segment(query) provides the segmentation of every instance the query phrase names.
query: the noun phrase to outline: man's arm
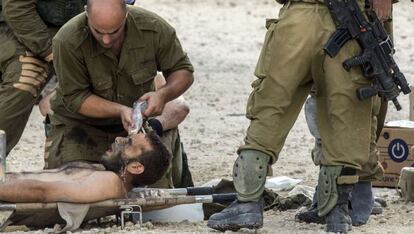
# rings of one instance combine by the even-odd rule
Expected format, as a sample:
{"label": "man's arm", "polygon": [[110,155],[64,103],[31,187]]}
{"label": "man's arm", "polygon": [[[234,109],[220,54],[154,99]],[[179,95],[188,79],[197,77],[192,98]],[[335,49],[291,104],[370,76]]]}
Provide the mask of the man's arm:
{"label": "man's arm", "polygon": [[149,117],[159,115],[163,113],[163,110],[166,103],[180,96],[190,87],[193,82],[193,77],[192,73],[186,70],[182,69],[174,72],[169,75],[166,79],[166,84],[157,90],[153,92],[149,92],[143,95],[139,100],[148,102],[148,107],[144,113],[143,112],[144,116]]}
{"label": "man's arm", "polygon": [[115,118],[119,117],[122,121],[123,127],[127,132],[132,125],[132,108],[121,104],[110,101],[93,94],[90,94],[82,103],[78,112],[86,116],[96,118]]}
{"label": "man's arm", "polygon": [[[166,103],[163,111],[161,115],[155,117],[160,123],[162,127],[163,131],[175,128],[184,120],[190,111],[190,109],[185,100],[183,96],[179,96],[179,97],[171,101]],[[160,74],[155,77],[154,81],[156,89],[157,90],[161,88],[166,85],[166,81],[164,77]]]}
{"label": "man's arm", "polygon": [[37,57],[44,59],[49,62],[52,58],[51,54],[52,50],[51,46],[52,44],[52,39],[48,32],[47,27],[37,12],[36,8],[37,4],[37,0],[2,0],[2,9],[3,15],[8,25],[12,30],[17,39],[22,43]]}
{"label": "man's arm", "polygon": [[115,118],[120,117],[122,121],[125,131],[131,125],[132,121],[131,116],[132,112],[132,108],[125,106],[121,104],[110,101],[93,94],[90,94],[82,103],[78,112],[86,116],[96,118]]}
{"label": "man's arm", "polygon": [[187,55],[184,51],[178,39],[174,28],[162,19],[160,19],[154,24],[157,29],[158,35],[158,39],[154,41],[157,43],[155,57],[157,65],[157,69],[162,72],[166,80],[166,84],[154,92],[150,92],[143,95],[139,100],[146,100],[148,103],[148,107],[144,113],[144,116],[148,117],[160,115],[163,111],[165,104],[183,94],[191,85],[194,79],[193,74],[193,67]]}
{"label": "man's arm", "polygon": [[42,202],[40,203],[54,202],[91,203],[114,198],[122,198],[126,196],[126,192],[122,186],[122,182],[115,173],[106,171],[97,171],[78,180],[72,180],[68,179],[64,180],[58,180],[50,182],[26,179],[20,180],[20,179],[8,181],[0,185],[0,200],[10,202],[22,203],[23,202]]}

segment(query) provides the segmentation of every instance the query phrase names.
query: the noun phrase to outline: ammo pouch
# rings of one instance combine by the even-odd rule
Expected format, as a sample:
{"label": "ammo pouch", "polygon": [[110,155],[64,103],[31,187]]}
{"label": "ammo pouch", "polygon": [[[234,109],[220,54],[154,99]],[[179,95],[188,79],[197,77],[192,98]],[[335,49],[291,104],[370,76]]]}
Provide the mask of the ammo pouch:
{"label": "ammo pouch", "polygon": [[37,10],[40,16],[45,23],[49,25],[57,26],[61,26],[78,14],[84,11],[84,7],[86,4],[86,0],[38,0],[37,5]]}

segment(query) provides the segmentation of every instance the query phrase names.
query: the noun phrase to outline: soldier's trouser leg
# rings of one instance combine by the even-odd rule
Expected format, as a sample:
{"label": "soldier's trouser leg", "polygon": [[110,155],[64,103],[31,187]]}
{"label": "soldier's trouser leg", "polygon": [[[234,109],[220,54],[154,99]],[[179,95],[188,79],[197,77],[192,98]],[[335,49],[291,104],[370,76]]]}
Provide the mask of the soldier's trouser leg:
{"label": "soldier's trouser leg", "polygon": [[[373,106],[373,112],[371,134],[370,157],[367,163],[363,166],[362,170],[358,173],[360,181],[356,184],[352,192],[351,200],[350,201],[353,208],[351,214],[352,224],[358,226],[366,223],[371,213],[374,203],[374,199],[370,181],[373,180],[382,178],[383,170],[381,166],[378,162],[378,159],[376,147],[376,141],[377,137],[376,126],[380,127],[380,123],[385,120],[386,109],[382,108],[383,106],[387,106],[387,102],[382,102],[381,109],[379,106],[379,102]],[[321,142],[319,133],[316,122],[316,111],[315,96],[311,95],[306,102],[305,107],[305,114],[308,126],[312,134],[315,138],[315,146],[312,152],[312,158],[315,165],[320,165],[326,162],[321,152]],[[310,223],[324,223],[325,221],[324,217],[319,217],[313,206],[308,209],[304,209],[295,216],[297,220]],[[314,195],[313,203],[315,203],[316,198]]]}
{"label": "soldier's trouser leg", "polygon": [[167,171],[162,178],[154,184],[148,186],[150,187],[159,188],[173,188],[181,183],[183,171],[183,157],[178,130],[176,127],[163,133],[161,139],[163,143],[171,153],[173,158],[170,166]]}
{"label": "soldier's trouser leg", "polygon": [[[340,51],[336,57],[331,58],[323,53],[322,48],[328,38],[335,29],[335,25],[329,21],[331,16],[327,8],[320,4],[290,3],[281,10],[281,20],[272,24],[269,28],[261,55],[255,73],[258,78],[252,84],[253,90],[248,100],[246,112],[246,116],[251,120],[245,140],[245,145],[240,147],[238,151],[247,149],[256,150],[271,156],[272,164],[276,161],[288,133],[296,119],[312,85],[316,85],[317,118],[323,145],[322,151],[327,165],[341,165],[357,169],[361,169],[368,159],[370,139],[372,107],[374,99],[359,101],[354,91],[363,86],[371,85],[371,82],[363,77],[360,69],[354,68],[347,72],[342,65],[343,61],[361,52],[357,41],[349,41]],[[294,46],[286,41],[285,35],[289,35],[289,41],[295,41]],[[313,38],[316,34],[321,38]],[[305,21],[309,24],[298,23]],[[304,32],[298,35],[297,31]],[[326,33],[315,33],[325,31]]]}
{"label": "soldier's trouser leg", "polygon": [[0,87],[0,129],[3,129],[7,135],[7,140],[6,153],[8,154],[11,150],[18,142],[22,134],[31,112],[35,103],[35,99],[32,94],[26,91],[16,89],[13,85],[20,77],[21,69],[21,65],[17,58],[11,60],[2,76],[3,82]]}
{"label": "soldier's trouser leg", "polygon": [[127,133],[122,131],[114,133],[109,133],[91,126],[90,125],[75,123],[77,124],[57,125],[52,124],[45,143],[45,152],[44,156],[45,164],[44,169],[52,169],[57,168],[69,162],[78,161],[82,161],[94,163],[100,163],[101,157],[115,140],[119,136],[125,137]]}
{"label": "soldier's trouser leg", "polygon": [[[376,148],[376,142],[384,124],[385,117],[387,109],[387,101],[381,101],[377,98],[373,105],[371,123],[370,150],[368,162],[363,165],[361,171],[358,172],[359,177],[360,181],[369,181],[378,180],[382,179],[383,175],[383,169],[381,165],[378,160],[378,152]],[[308,127],[311,133],[315,138],[315,145],[312,151],[311,157],[315,165],[319,166],[327,163],[322,152],[322,143],[320,137],[320,133],[317,125],[316,110],[316,98],[313,94],[307,100],[305,104],[305,115]]]}
{"label": "soldier's trouser leg", "polygon": [[172,170],[172,174],[174,186],[176,188],[180,188],[193,187],[194,185],[191,172],[189,168],[188,159],[186,152],[185,152],[183,143],[181,141],[179,133],[178,132],[178,136],[176,140],[174,145],[173,156],[174,160]]}
{"label": "soldier's trouser leg", "polygon": [[6,149],[7,155],[18,142],[22,134],[36,100],[43,86],[47,80],[47,76],[49,68],[45,62],[32,57],[23,56],[25,52],[25,47],[16,40],[11,31],[4,23],[0,23],[0,65],[2,74],[0,88],[0,129],[3,129],[7,135],[7,145]]}

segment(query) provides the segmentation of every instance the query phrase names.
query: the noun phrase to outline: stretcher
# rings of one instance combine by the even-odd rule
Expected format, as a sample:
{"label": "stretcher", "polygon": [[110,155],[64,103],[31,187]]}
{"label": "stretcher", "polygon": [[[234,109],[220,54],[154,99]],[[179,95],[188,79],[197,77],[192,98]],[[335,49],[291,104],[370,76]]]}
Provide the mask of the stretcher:
{"label": "stretcher", "polygon": [[[167,208],[176,205],[182,204],[228,202],[236,199],[236,193],[220,194],[205,194],[201,195],[200,192],[205,193],[209,191],[213,191],[213,187],[199,187],[201,188],[169,189],[135,188],[128,195],[128,199],[114,199],[88,204],[52,203],[4,203],[0,204],[0,231],[10,225],[24,225],[30,228],[39,229],[39,228],[52,227],[56,224],[62,224],[70,227],[63,230],[68,231],[78,229],[81,223],[107,216],[114,215],[119,215],[122,229],[125,224],[125,216],[128,214],[137,214],[142,224],[142,212]],[[67,207],[68,204],[70,208],[69,214],[74,207],[75,212],[71,214],[73,217],[65,217],[64,211],[62,214],[62,207]],[[72,221],[74,217],[81,221]],[[197,194],[192,193],[188,191],[197,191]]]}

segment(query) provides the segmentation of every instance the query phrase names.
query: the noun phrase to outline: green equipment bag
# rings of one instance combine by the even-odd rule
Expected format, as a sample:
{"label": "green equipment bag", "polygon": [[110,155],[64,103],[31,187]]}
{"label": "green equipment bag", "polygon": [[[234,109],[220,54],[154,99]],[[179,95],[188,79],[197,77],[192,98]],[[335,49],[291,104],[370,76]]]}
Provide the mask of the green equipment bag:
{"label": "green equipment bag", "polygon": [[37,6],[37,10],[40,16],[45,23],[49,25],[57,26],[61,26],[78,14],[84,11],[84,7],[86,4],[86,0],[38,0]]}

